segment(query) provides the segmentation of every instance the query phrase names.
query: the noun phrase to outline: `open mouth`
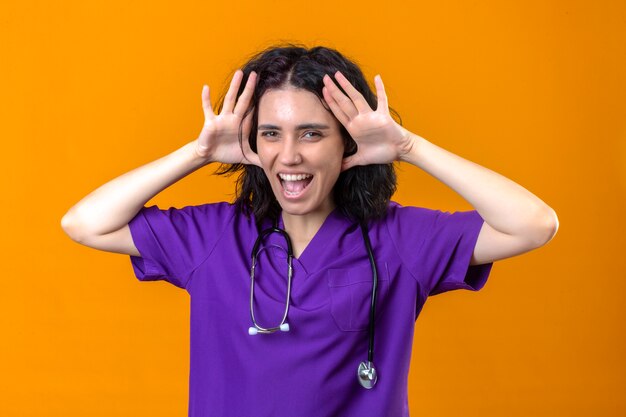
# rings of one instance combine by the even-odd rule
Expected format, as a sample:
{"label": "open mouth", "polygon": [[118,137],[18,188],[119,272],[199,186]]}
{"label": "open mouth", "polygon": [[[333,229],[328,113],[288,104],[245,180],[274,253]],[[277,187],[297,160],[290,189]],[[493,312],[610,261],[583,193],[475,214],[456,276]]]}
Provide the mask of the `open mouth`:
{"label": "open mouth", "polygon": [[313,179],[313,175],[309,174],[284,174],[280,173],[277,175],[281,183],[283,189],[286,196],[291,197],[296,197],[302,194],[307,187]]}

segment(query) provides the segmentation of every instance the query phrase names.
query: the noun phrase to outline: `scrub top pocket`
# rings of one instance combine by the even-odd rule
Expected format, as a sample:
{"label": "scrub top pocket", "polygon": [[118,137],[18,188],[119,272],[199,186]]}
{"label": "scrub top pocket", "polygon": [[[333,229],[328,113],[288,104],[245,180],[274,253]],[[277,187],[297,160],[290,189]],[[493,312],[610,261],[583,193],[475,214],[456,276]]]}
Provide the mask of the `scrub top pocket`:
{"label": "scrub top pocket", "polygon": [[[373,277],[371,266],[366,266],[341,269],[328,269],[327,274],[327,279],[330,295],[330,312],[338,328],[343,331],[363,331],[368,329],[371,304]],[[378,265],[378,280],[375,317],[377,320],[380,315],[382,305],[389,288],[389,278],[386,264]]]}

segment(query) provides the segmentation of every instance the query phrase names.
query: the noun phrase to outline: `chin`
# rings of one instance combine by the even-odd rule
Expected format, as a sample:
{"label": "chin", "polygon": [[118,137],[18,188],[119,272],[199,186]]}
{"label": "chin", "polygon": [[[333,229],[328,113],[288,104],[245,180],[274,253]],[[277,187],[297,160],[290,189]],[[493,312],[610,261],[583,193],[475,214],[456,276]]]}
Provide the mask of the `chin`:
{"label": "chin", "polygon": [[280,206],[282,211],[290,215],[296,215],[300,216],[310,214],[315,211],[308,206],[300,204],[295,204],[290,202],[286,202],[278,200]]}

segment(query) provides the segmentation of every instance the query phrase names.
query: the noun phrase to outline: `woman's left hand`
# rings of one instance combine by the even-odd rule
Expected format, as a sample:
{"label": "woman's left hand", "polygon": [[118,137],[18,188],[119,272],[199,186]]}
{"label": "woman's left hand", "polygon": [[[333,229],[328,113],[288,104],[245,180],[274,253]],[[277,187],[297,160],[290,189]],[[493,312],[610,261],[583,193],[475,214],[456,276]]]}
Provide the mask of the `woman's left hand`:
{"label": "woman's left hand", "polygon": [[412,144],[411,133],[400,125],[390,116],[387,99],[381,77],[377,74],[375,82],[378,101],[376,111],[371,108],[363,96],[345,77],[341,72],[337,71],[334,76],[338,83],[348,95],[347,97],[337,86],[328,75],[323,76],[324,85],[323,92],[324,98],[334,115],[342,124],[357,144],[358,150],[354,155],[344,158],[342,166],[342,171],[358,165],[385,164],[394,162],[410,151]]}

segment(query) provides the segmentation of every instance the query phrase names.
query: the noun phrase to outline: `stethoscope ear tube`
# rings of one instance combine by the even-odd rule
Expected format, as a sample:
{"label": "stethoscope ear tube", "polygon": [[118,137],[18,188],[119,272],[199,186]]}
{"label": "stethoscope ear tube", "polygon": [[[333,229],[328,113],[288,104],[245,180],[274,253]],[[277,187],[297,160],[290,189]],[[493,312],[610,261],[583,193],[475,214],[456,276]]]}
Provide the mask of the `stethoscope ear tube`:
{"label": "stethoscope ear tube", "polygon": [[251,255],[253,262],[253,266],[255,260],[258,253],[259,247],[263,240],[266,236],[272,233],[278,233],[282,235],[285,239],[287,244],[287,252],[289,258],[293,258],[293,253],[291,241],[289,236],[286,231],[281,229],[276,226],[271,227],[266,229],[259,232],[258,236],[253,247]]}
{"label": "stethoscope ear tube", "polygon": [[[277,331],[288,332],[290,329],[289,324],[285,322],[289,311],[290,301],[291,286],[293,271],[292,261],[293,257],[292,245],[288,234],[284,231],[275,226],[260,232],[254,245],[251,256],[252,259],[250,275],[251,281],[250,304],[250,308],[251,318],[254,326],[248,329],[248,335],[256,335],[259,333],[270,334]],[[257,257],[260,244],[265,237],[274,232],[279,232],[286,240],[288,249],[287,253],[288,265],[288,285],[284,313],[281,321],[278,326],[267,328],[260,326],[256,321],[254,314],[254,299],[255,277],[255,270]]]}

